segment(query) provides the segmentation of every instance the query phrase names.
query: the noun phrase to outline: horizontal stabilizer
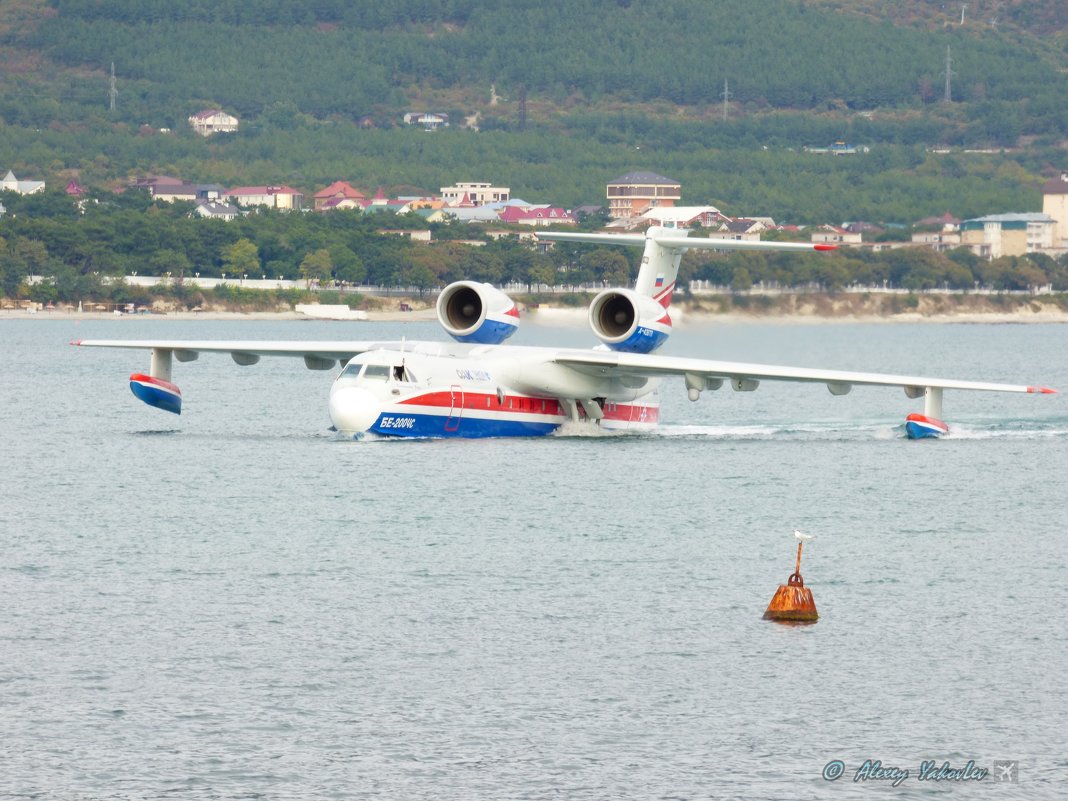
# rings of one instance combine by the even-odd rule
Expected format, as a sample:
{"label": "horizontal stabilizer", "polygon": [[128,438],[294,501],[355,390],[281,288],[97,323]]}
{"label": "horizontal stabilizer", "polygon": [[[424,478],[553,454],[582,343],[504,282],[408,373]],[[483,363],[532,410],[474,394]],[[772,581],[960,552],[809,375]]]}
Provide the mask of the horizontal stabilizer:
{"label": "horizontal stabilizer", "polygon": [[609,234],[570,232],[537,232],[538,239],[551,241],[578,242],[606,245],[619,245],[644,246],[650,241],[663,248],[677,250],[695,249],[708,250],[732,250],[813,252],[837,250],[839,246],[828,243],[814,243],[724,239],[700,237],[690,237],[683,235],[676,229],[652,228],[648,234]]}

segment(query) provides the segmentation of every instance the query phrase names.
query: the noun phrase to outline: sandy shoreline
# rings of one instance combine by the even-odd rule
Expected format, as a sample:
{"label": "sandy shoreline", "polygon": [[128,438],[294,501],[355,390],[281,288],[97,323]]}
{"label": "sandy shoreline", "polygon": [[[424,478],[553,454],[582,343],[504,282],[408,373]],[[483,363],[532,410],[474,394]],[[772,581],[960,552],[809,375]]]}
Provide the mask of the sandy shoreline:
{"label": "sandy shoreline", "polygon": [[368,311],[366,320],[333,320],[311,317],[294,311],[282,312],[241,312],[213,311],[193,312],[189,311],[143,314],[116,314],[112,312],[66,311],[61,310],[30,312],[23,310],[0,310],[0,319],[55,320],[106,320],[110,321],[161,320],[190,320],[275,321],[298,320],[313,322],[363,323],[376,322],[432,321],[436,319],[434,309],[409,312],[387,311]]}
{"label": "sandy shoreline", "polygon": [[[1044,309],[1040,311],[986,312],[965,311],[946,314],[925,314],[910,312],[888,315],[822,315],[810,313],[784,314],[756,314],[733,311],[724,313],[696,312],[673,308],[672,319],[678,325],[737,324],[821,324],[877,323],[890,324],[914,323],[1007,324],[1068,323],[1068,311]],[[0,309],[0,320],[160,320],[292,321],[297,320],[325,322],[294,311],[278,312],[182,311],[142,315],[120,314],[100,311],[69,311],[59,310],[31,312],[24,310]],[[542,308],[524,311],[523,318],[533,324],[556,326],[586,326],[587,310],[578,308]],[[432,308],[408,312],[392,311],[367,311],[365,320],[344,320],[326,321],[359,325],[378,322],[431,322],[436,320],[436,311]]]}

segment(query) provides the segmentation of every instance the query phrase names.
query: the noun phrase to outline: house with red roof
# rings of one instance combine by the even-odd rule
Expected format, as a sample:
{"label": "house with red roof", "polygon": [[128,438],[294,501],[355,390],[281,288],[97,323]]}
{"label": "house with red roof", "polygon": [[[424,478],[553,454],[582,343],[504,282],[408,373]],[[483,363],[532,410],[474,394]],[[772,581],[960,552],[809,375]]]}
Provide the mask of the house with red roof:
{"label": "house with red roof", "polygon": [[[347,182],[338,180],[313,195],[313,207],[315,211],[328,210],[335,208],[351,208],[359,205],[358,201],[365,200],[367,196]],[[341,201],[351,201],[350,203],[342,205]]]}
{"label": "house with red roof", "polygon": [[557,207],[540,207],[524,208],[516,206],[507,206],[499,212],[499,219],[503,222],[523,225],[538,226],[548,226],[557,224],[576,225],[576,220],[570,211]]}
{"label": "house with red roof", "polygon": [[350,209],[362,210],[367,202],[366,199],[355,199],[340,197],[342,198],[332,198],[324,202],[316,210],[323,212]]}

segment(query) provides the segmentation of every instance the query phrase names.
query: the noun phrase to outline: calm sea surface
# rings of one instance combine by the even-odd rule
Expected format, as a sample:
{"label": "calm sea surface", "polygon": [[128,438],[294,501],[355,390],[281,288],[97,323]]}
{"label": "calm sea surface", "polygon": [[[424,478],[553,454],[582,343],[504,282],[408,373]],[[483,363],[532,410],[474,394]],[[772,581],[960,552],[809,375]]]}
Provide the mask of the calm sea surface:
{"label": "calm sea surface", "polygon": [[[293,322],[0,320],[0,799],[558,799],[970,797],[1001,799],[1063,798],[1068,786],[1065,589],[1068,572],[1068,397],[946,393],[945,416],[955,433],[942,441],[908,442],[900,424],[919,405],[897,390],[865,388],[834,398],[821,385],[763,385],[756,393],[710,392],[691,405],[680,382],[665,384],[660,434],[487,441],[340,441],[327,431],[330,374],[308,371],[299,360],[275,359],[242,369],[221,355],[174,367],[186,401],[181,419],[143,406],[128,392],[127,375],[148,368],[147,353],[70,348],[74,338],[438,338],[436,325]],[[666,350],[673,354],[1045,384],[1068,391],[1068,325],[683,325]],[[817,625],[791,628],[760,619],[768,600],[793,569],[795,527],[816,534],[801,567],[822,616]],[[1017,759],[1018,783],[919,780],[924,760],[958,769]],[[590,344],[583,330],[529,326],[515,338],[526,344]],[[911,772],[895,790],[876,778],[854,782],[866,759]],[[833,759],[844,763],[837,782],[822,776]]]}

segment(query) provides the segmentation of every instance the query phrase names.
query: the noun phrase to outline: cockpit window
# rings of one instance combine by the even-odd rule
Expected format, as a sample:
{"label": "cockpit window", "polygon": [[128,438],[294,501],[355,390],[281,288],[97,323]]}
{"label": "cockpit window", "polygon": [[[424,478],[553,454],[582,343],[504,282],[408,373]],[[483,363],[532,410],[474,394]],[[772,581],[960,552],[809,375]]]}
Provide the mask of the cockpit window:
{"label": "cockpit window", "polygon": [[349,363],[343,371],[341,375],[345,377],[354,378],[358,375],[363,366],[361,363]]}
{"label": "cockpit window", "polygon": [[401,364],[393,366],[392,371],[393,379],[400,382],[414,383],[416,380],[412,373],[407,368],[404,364]]}
{"label": "cockpit window", "polygon": [[390,376],[390,368],[385,365],[367,365],[366,369],[363,374],[364,379],[372,379],[385,381]]}

